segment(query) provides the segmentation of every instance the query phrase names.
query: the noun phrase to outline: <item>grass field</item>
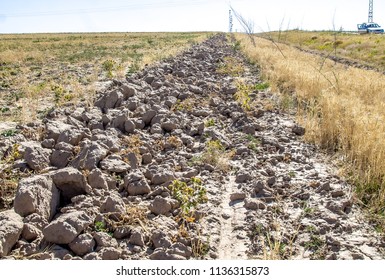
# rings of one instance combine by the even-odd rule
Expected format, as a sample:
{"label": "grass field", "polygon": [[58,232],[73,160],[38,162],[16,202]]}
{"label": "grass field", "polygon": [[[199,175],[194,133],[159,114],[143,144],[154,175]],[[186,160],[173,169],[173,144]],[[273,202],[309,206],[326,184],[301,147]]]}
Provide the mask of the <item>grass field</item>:
{"label": "grass field", "polygon": [[362,35],[358,34],[328,31],[322,32],[315,32],[292,30],[293,31],[274,32],[259,34],[263,37],[269,38],[279,42],[288,44],[299,47],[304,49],[315,50],[327,55],[336,55],[345,58],[351,59],[371,66],[381,71],[385,71],[385,36],[378,34],[369,34]]}
{"label": "grass field", "polygon": [[[384,225],[385,210],[385,76],[381,73],[349,67],[315,55],[303,52],[287,44],[283,44],[260,38],[256,38],[256,48],[246,35],[237,34],[236,39],[240,41],[243,52],[247,55],[251,62],[257,63],[260,67],[264,78],[268,80],[272,87],[272,91],[281,92],[281,100],[292,100],[286,104],[295,104],[298,120],[307,128],[306,139],[338,155],[342,160],[344,174],[357,184],[355,199],[368,207],[371,218],[380,224]],[[385,43],[383,36],[351,36],[358,40],[362,40],[361,45],[371,45],[375,39]],[[309,37],[318,37],[313,41],[324,39],[324,33],[309,33]],[[361,51],[367,53],[361,57],[370,56],[371,48]],[[318,45],[308,42],[310,48]],[[377,43],[385,50],[385,44]],[[339,45],[347,47],[347,43]]]}
{"label": "grass field", "polygon": [[145,65],[162,59],[175,54],[193,43],[199,42],[208,37],[209,33],[96,33],[74,34],[38,34],[0,35],[0,121],[10,121],[25,122],[41,117],[54,106],[71,103],[76,104],[80,101],[92,102],[95,92],[95,82],[113,78],[122,78],[140,69]]}

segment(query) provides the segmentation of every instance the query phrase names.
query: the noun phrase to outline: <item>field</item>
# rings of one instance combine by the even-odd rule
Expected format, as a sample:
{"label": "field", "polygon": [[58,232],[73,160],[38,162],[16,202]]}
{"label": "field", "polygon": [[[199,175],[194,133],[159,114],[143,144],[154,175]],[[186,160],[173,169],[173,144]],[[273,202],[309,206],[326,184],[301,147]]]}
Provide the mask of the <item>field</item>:
{"label": "field", "polygon": [[190,44],[202,41],[209,33],[90,33],[86,34],[36,34],[0,35],[0,118],[1,122],[8,121],[26,122],[40,118],[54,107],[64,104],[76,104],[81,101],[92,103],[98,82],[114,78],[122,78],[141,69],[145,65],[176,54]]}
{"label": "field", "polygon": [[336,32],[329,31],[321,32],[299,31],[295,30],[293,31],[274,32],[259,34],[263,37],[272,39],[277,42],[288,44],[292,46],[299,47],[306,50],[312,50],[317,51],[325,55],[331,55],[349,59],[370,66],[383,72],[385,71],[385,36],[377,34],[365,35],[361,35],[352,33]]}
{"label": "field", "polygon": [[[331,33],[283,32],[280,36],[280,41],[291,43],[285,44],[275,41],[273,37],[265,34],[269,39],[256,38],[257,50],[246,35],[237,35],[243,50],[251,61],[259,65],[263,75],[271,84],[274,91],[280,92],[281,105],[290,105],[297,113],[297,119],[307,128],[306,139],[319,145],[333,154],[340,161],[342,173],[356,183],[357,187],[355,196],[358,202],[369,207],[370,218],[382,224],[385,212],[385,113],[385,78],[382,73],[354,68],[348,65],[336,63],[323,57],[305,52],[291,46],[293,44],[330,53],[333,49],[333,38]],[[337,54],[350,58],[359,59],[374,66],[379,68],[383,67],[385,44],[385,38],[381,36],[370,36],[344,35],[338,34],[337,41]],[[374,59],[378,54],[382,59]],[[277,40],[279,34],[275,34]]]}
{"label": "field", "polygon": [[[370,61],[338,63],[322,56],[309,45],[305,52],[289,43],[287,32],[274,39],[272,34],[264,34],[268,39],[236,33],[107,33],[103,34],[45,34],[1,35],[0,52],[0,112],[0,259],[137,260],[141,259],[170,260],[201,259],[333,259],[384,259],[385,253],[383,246],[385,191],[385,78],[381,72],[353,67]],[[326,56],[337,53],[337,48],[324,49]],[[320,33],[312,34],[313,42],[325,37]]]}

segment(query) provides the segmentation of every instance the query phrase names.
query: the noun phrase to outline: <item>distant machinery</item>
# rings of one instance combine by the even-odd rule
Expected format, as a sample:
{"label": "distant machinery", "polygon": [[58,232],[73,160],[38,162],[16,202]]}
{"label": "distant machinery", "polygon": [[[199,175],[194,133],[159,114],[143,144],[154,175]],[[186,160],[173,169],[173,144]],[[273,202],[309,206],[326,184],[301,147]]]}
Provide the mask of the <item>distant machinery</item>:
{"label": "distant machinery", "polygon": [[373,21],[373,12],[374,8],[373,4],[373,0],[369,0],[369,6],[368,21],[367,23],[357,24],[358,31],[360,34],[373,33],[378,33],[376,34],[384,33],[384,29],[381,28],[381,26],[374,22]]}

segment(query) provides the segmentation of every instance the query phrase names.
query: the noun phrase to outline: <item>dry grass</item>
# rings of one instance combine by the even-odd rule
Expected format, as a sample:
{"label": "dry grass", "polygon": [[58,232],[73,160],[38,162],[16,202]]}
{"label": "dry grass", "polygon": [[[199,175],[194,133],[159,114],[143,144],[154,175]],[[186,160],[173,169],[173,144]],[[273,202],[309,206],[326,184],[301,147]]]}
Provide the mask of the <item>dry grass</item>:
{"label": "dry grass", "polygon": [[82,34],[36,34],[0,35],[0,121],[29,121],[41,117],[52,107],[70,103],[77,104],[81,101],[91,104],[95,93],[95,82],[113,78],[123,78],[141,69],[144,65],[152,63],[178,53],[192,43],[199,42],[208,37],[211,33],[92,33]]}
{"label": "dry grass", "polygon": [[285,43],[307,49],[319,51],[325,54],[330,54],[359,61],[379,69],[385,72],[385,36],[378,34],[371,34],[363,35],[338,32],[337,33],[328,31],[322,32],[312,32],[293,30],[292,31],[276,32],[261,34],[263,36],[268,36],[274,39],[275,41]]}
{"label": "dry grass", "polygon": [[278,44],[286,59],[270,40],[257,39],[257,48],[254,47],[247,37],[239,34],[236,38],[241,41],[242,48],[249,58],[260,65],[263,75],[271,84],[273,91],[289,94],[296,95],[298,107],[298,119],[307,128],[306,139],[342,156],[351,176],[357,183],[357,196],[364,203],[369,206],[370,211],[380,216],[384,216],[385,206],[385,91],[385,76],[379,73],[353,68],[349,68],[311,54],[307,54],[285,44]]}

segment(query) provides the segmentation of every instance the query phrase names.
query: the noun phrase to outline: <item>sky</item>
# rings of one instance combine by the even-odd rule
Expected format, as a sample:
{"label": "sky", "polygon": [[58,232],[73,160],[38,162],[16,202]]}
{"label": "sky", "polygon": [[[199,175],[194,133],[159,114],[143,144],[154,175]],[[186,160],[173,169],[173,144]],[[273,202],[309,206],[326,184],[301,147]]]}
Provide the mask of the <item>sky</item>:
{"label": "sky", "polygon": [[[143,32],[176,31],[229,31],[229,5],[245,18],[254,23],[254,32],[262,32],[276,30],[284,30],[298,28],[306,30],[328,30],[333,29],[356,30],[356,24],[367,21],[369,0],[324,0],[320,1],[302,0],[205,0],[79,0],[0,0],[0,33],[34,33],[57,32]],[[374,0],[374,21],[385,26],[385,1]],[[240,25],[234,17],[233,31],[243,31]]]}

